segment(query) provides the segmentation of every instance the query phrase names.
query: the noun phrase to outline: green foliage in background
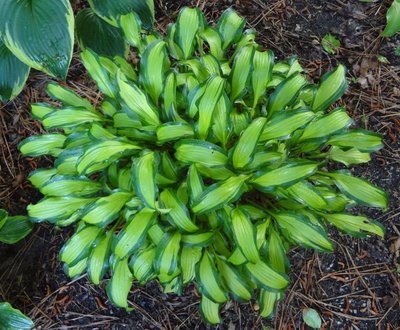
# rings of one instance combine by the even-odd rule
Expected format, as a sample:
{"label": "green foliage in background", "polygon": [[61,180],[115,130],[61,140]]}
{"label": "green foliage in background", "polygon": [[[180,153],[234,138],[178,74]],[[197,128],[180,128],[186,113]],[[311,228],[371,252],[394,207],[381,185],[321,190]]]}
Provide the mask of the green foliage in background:
{"label": "green foliage in background", "polygon": [[19,241],[25,237],[32,231],[33,225],[31,221],[25,216],[8,216],[8,213],[4,210],[0,208],[0,242],[7,244],[13,244]]}
{"label": "green foliage in background", "polygon": [[73,49],[75,32],[81,49],[91,48],[99,54],[110,56],[119,55],[124,56],[128,55],[128,46],[124,40],[118,21],[121,15],[135,12],[145,22],[144,27],[151,30],[154,19],[154,4],[152,0],[111,0],[88,0],[89,8],[81,10],[75,17],[69,0],[46,1],[42,0],[1,0],[0,5],[0,100],[11,100],[21,92],[27,79],[31,67],[44,72],[58,79],[65,79],[71,62]]}
{"label": "green foliage in background", "polygon": [[71,90],[52,83],[47,88],[49,95],[63,105],[57,107],[43,103],[32,105],[32,114],[50,132],[26,139],[20,146],[21,153],[31,157],[49,155],[55,158],[54,167],[33,171],[29,180],[45,196],[41,201],[28,207],[29,216],[36,222],[48,221],[56,226],[75,226],[75,232],[62,249],[60,256],[69,277],[75,277],[86,272],[93,283],[98,284],[106,277],[108,296],[115,305],[128,308],[127,298],[134,280],[142,284],[157,279],[167,292],[180,293],[185,285],[194,282],[201,295],[200,312],[209,323],[220,323],[220,306],[231,299],[244,302],[256,297],[262,317],[270,316],[289,283],[287,251],[298,245],[318,251],[331,252],[334,247],[328,236],[328,229],[332,226],[357,237],[373,234],[383,237],[384,231],[380,224],[364,216],[351,214],[347,211],[357,204],[384,209],[388,206],[385,193],[365,180],[352,175],[346,167],[370,161],[370,153],[382,148],[381,136],[366,130],[351,128],[352,121],[344,108],[334,106],[346,90],[345,68],[340,65],[322,77],[319,84],[310,84],[298,60],[276,61],[273,53],[257,45],[255,31],[244,30],[245,20],[230,9],[224,12],[216,26],[209,25],[199,9],[183,8],[165,36],[145,33],[146,24],[133,13],[122,16],[118,22],[128,43],[137,51],[133,65],[120,56],[115,58],[100,56],[90,49],[81,52],[81,60],[105,97],[97,107]]}
{"label": "green foliage in background", "polygon": [[400,0],[393,0],[393,1],[386,14],[387,23],[384,30],[381,35],[386,37],[390,37],[394,35],[398,32],[400,31]]}
{"label": "green foliage in background", "polygon": [[31,319],[29,319],[26,315],[22,314],[19,310],[13,308],[9,303],[5,302],[0,302],[0,330],[20,330],[31,329],[34,325]]}

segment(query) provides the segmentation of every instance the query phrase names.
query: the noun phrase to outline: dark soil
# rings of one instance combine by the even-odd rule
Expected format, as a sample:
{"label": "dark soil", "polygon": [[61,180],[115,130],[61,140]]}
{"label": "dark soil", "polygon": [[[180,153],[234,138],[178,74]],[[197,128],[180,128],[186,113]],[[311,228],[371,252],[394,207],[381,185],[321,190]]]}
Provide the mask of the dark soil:
{"label": "dark soil", "polygon": [[[302,312],[303,308],[315,308],[323,318],[323,329],[400,329],[400,221],[400,158],[399,153],[400,111],[400,57],[394,55],[395,48],[400,46],[400,34],[389,39],[378,37],[385,24],[385,13],[390,1],[375,1],[366,4],[356,0],[309,1],[281,0],[269,1],[265,0],[183,1],[157,0],[157,28],[164,30],[168,22],[175,19],[180,8],[185,5],[197,5],[205,11],[209,20],[215,21],[226,7],[232,6],[247,19],[248,26],[258,31],[260,44],[273,50],[279,59],[298,55],[303,66],[307,68],[311,79],[315,80],[338,62],[346,64],[351,82],[349,90],[341,102],[353,117],[358,127],[363,127],[383,134],[385,148],[374,155],[371,163],[353,168],[358,176],[367,178],[387,191],[390,197],[390,209],[385,213],[360,208],[356,210],[382,222],[386,229],[385,241],[376,238],[356,239],[331,231],[331,238],[337,243],[334,254],[315,253],[298,248],[290,252],[292,284],[283,301],[279,304],[274,318],[266,321],[257,315],[258,306],[254,302],[246,304],[229,303],[223,307],[221,329],[303,329]],[[36,225],[33,234],[14,246],[0,245],[0,300],[7,300],[33,318],[38,329],[207,329],[197,310],[198,298],[194,287],[188,287],[182,296],[164,295],[159,285],[154,282],[143,288],[135,284],[129,298],[134,310],[129,313],[112,306],[105,295],[104,286],[94,287],[85,276],[72,281],[65,276],[57,256],[62,245],[71,234],[73,229],[58,230],[47,224]],[[0,107],[0,205],[14,214],[24,213],[27,204],[37,202],[41,195],[27,183],[26,177],[34,168],[50,166],[51,159],[22,158],[16,147],[27,136],[40,133],[42,129],[39,124],[31,119],[28,104],[48,100],[43,90],[50,77],[33,71],[24,92],[13,102]],[[66,83],[95,102],[98,97],[93,84],[84,73],[76,54]],[[336,55],[329,55],[321,48],[320,41],[327,32],[337,36],[343,44]],[[379,63],[377,55],[386,56],[388,63]]]}

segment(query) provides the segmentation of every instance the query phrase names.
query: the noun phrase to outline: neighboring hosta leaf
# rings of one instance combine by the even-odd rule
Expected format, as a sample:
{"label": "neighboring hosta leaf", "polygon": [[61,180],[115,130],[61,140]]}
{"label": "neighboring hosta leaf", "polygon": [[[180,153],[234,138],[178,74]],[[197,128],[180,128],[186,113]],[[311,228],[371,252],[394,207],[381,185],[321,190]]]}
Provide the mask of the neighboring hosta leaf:
{"label": "neighboring hosta leaf", "polygon": [[232,159],[233,166],[236,168],[242,168],[246,166],[251,160],[261,134],[267,121],[266,118],[261,117],[256,119],[244,130],[239,139],[237,143],[233,152]]}
{"label": "neighboring hosta leaf", "polygon": [[20,61],[3,43],[0,38],[0,101],[11,100],[15,98],[22,90],[28,77],[30,70],[29,66]]}
{"label": "neighboring hosta leaf", "polygon": [[340,47],[341,45],[340,40],[338,39],[334,36],[330,34],[327,34],[322,38],[321,43],[321,44],[324,50],[328,53],[332,55],[334,55]]}
{"label": "neighboring hosta leaf", "polygon": [[122,259],[138,250],[141,246],[146,237],[147,231],[153,223],[157,216],[154,210],[148,208],[144,208],[133,217],[115,239],[113,245],[113,249],[114,253],[117,257]]}
{"label": "neighboring hosta leaf", "polygon": [[89,179],[85,177],[59,176],[55,176],[52,178],[39,188],[42,194],[49,196],[59,196],[61,197],[67,195],[83,196],[92,195],[97,193],[102,189],[102,184],[98,182]]}
{"label": "neighboring hosta leaf", "polygon": [[88,257],[98,236],[102,233],[102,229],[95,226],[87,226],[82,229],[73,235],[65,244],[62,249],[60,253],[60,260],[66,263],[70,266],[74,266],[78,262],[87,257]]}
{"label": "neighboring hosta leaf", "polygon": [[175,157],[180,161],[190,163],[199,163],[208,166],[213,166],[224,165],[228,162],[228,158],[223,149],[218,146],[206,141],[188,139],[184,139],[177,143],[175,147],[176,149]]}
{"label": "neighboring hosta leaf", "polygon": [[355,164],[365,163],[371,160],[370,154],[367,152],[361,152],[357,149],[356,148],[352,148],[348,150],[344,150],[338,147],[334,146],[329,150],[328,157],[331,159],[337,162],[343,163],[347,166]]}
{"label": "neighboring hosta leaf", "polygon": [[196,273],[198,284],[199,284],[201,293],[211,300],[216,303],[221,303],[225,302],[228,298],[226,293],[222,285],[221,280],[213,260],[208,251],[204,251],[203,256],[201,260],[198,265]]}
{"label": "neighboring hosta leaf", "polygon": [[156,154],[153,152],[149,152],[144,154],[139,158],[134,166],[133,170],[135,189],[138,195],[142,200],[145,205],[151,208],[155,208],[155,203],[157,191],[155,167],[156,167]]}
{"label": "neighboring hosta leaf", "polygon": [[128,303],[127,298],[133,282],[133,277],[128,265],[128,258],[126,258],[121,260],[117,260],[114,265],[113,268],[111,280],[107,283],[107,294],[110,299],[116,306],[124,308],[128,308]]}
{"label": "neighboring hosta leaf", "polygon": [[246,181],[249,177],[246,175],[241,175],[237,176],[233,176],[226,180],[212,185],[207,188],[198,198],[195,202],[192,208],[192,211],[199,214],[212,211],[224,205],[232,202],[238,199],[244,191],[245,187],[244,186]]}
{"label": "neighboring hosta leaf", "polygon": [[384,30],[381,34],[382,36],[386,37],[390,37],[394,35],[398,32],[400,31],[400,0],[393,0],[392,4],[391,5],[386,14],[387,24]]}
{"label": "neighboring hosta leaf", "polygon": [[120,16],[119,24],[124,34],[124,39],[132,46],[137,48],[141,54],[143,51],[143,46],[141,36],[141,22],[137,15],[133,12],[125,15]]}
{"label": "neighboring hosta leaf", "polygon": [[222,36],[223,44],[223,49],[227,49],[231,43],[237,42],[240,38],[242,34],[243,29],[245,25],[245,19],[239,16],[232,8],[228,8],[228,9],[224,11],[218,22],[218,30]]}
{"label": "neighboring hosta leaf", "polygon": [[[65,105],[77,108],[83,108],[91,111],[95,111],[95,109],[89,101],[85,98],[80,97],[77,93],[70,89],[57,84],[51,81],[47,86],[46,91],[52,98],[61,102]],[[34,107],[41,105],[41,104],[32,105],[32,112],[34,112]],[[42,104],[44,106],[46,104]]]}
{"label": "neighboring hosta leaf", "polygon": [[278,292],[274,292],[263,289],[261,289],[260,292],[258,299],[261,308],[260,313],[264,318],[267,318],[272,316],[274,312],[276,302],[280,300],[281,299],[282,293]]}
{"label": "neighboring hosta leaf", "polygon": [[108,262],[111,247],[111,243],[113,235],[113,231],[108,231],[104,236],[100,238],[99,242],[93,249],[88,259],[87,264],[87,269],[88,275],[91,281],[95,284],[99,284],[106,272],[109,265],[109,260]]}
{"label": "neighboring hosta leaf", "polygon": [[247,271],[250,277],[252,277],[259,287],[265,289],[278,290],[282,290],[287,287],[289,282],[288,277],[284,274],[276,271],[264,262],[260,260],[258,263],[254,264],[249,262],[245,264],[245,268]]}
{"label": "neighboring hosta leaf", "polygon": [[64,128],[72,128],[78,125],[86,123],[102,122],[104,119],[101,115],[95,112],[89,111],[85,109],[70,108],[66,108],[60,110],[58,109],[44,116],[42,119],[43,126],[47,129]]}
{"label": "neighboring hosta leaf", "polygon": [[[138,14],[140,18],[144,28],[148,30],[151,30],[153,26],[155,13],[154,10],[154,0],[130,1],[133,7],[133,11]],[[128,1],[130,0],[126,0],[124,1]]]}
{"label": "neighboring hosta leaf", "polygon": [[2,302],[0,305],[0,324],[2,330],[11,330],[16,329],[20,330],[31,329],[34,325],[33,321],[26,316],[18,310],[13,308],[10,304],[6,302]]}
{"label": "neighboring hosta leaf", "polygon": [[292,185],[301,180],[312,175],[318,168],[318,164],[310,162],[293,162],[286,165],[280,167],[276,169],[268,170],[262,170],[256,173],[256,174],[250,182],[255,185],[258,190],[265,192],[269,192],[273,190],[278,187],[286,187]]}
{"label": "neighboring hosta leaf", "polygon": [[30,156],[34,157],[44,155],[48,155],[57,156],[62,151],[61,147],[62,148],[66,139],[65,135],[53,133],[55,134],[44,134],[30,137],[26,139],[21,143],[20,143],[18,147],[22,154],[26,156]]}
{"label": "neighboring hosta leaf", "polygon": [[290,187],[286,189],[292,197],[299,202],[316,210],[321,210],[323,209],[328,205],[324,199],[315,187],[306,181],[301,181]]}
{"label": "neighboring hosta leaf", "polygon": [[237,208],[232,211],[231,216],[231,226],[234,237],[237,245],[247,260],[253,263],[257,263],[260,259],[256,242],[256,233],[255,228],[249,218],[244,212]]}
{"label": "neighboring hosta leaf", "polygon": [[345,75],[346,75],[346,69],[343,65],[339,65],[336,69],[326,74],[322,77],[320,85],[316,92],[312,105],[312,110],[316,112],[327,109],[327,108],[341,97],[342,97],[348,86]]}
{"label": "neighboring hosta leaf", "polygon": [[350,233],[352,235],[356,237],[365,237],[369,233],[375,234],[383,238],[385,233],[384,228],[381,224],[375,221],[371,220],[364,216],[355,216],[347,214],[327,214],[321,213],[321,215],[329,222],[339,229],[346,233]]}
{"label": "neighboring hosta leaf", "polygon": [[350,198],[356,201],[360,204],[372,207],[376,207],[386,209],[388,205],[388,201],[386,193],[381,189],[369,183],[365,180],[349,175],[344,174],[335,172],[337,173],[330,173],[329,176],[333,178],[336,184],[341,191]]}
{"label": "neighboring hosta leaf", "polygon": [[374,133],[366,130],[360,129],[354,129],[347,132],[333,136],[328,140],[327,144],[340,147],[349,148],[355,148],[360,151],[369,153],[372,152],[377,151],[383,147],[382,138],[381,134]]}
{"label": "neighboring hosta leaf", "polygon": [[25,237],[32,231],[33,225],[31,221],[27,217],[23,216],[8,216],[5,222],[0,228],[0,242],[8,244],[13,244],[17,242]]}
{"label": "neighboring hosta leaf", "polygon": [[238,53],[235,58],[231,75],[231,90],[232,88],[231,96],[231,100],[234,101],[244,95],[246,92],[247,83],[250,76],[250,72],[252,67],[252,63],[254,51],[254,46],[248,46],[242,48]]}
{"label": "neighboring hosta leaf", "polygon": [[208,323],[213,324],[217,324],[221,322],[220,313],[219,315],[220,304],[216,303],[209,299],[203,294],[201,297],[200,307],[200,312],[202,316]]}
{"label": "neighboring hosta leaf", "polygon": [[115,192],[108,196],[99,198],[95,202],[90,205],[84,210],[84,214],[82,220],[89,224],[103,227],[105,226],[117,218],[119,215],[120,210],[124,207],[125,203],[132,197],[132,193],[122,192]]}
{"label": "neighboring hosta leaf", "polygon": [[140,64],[140,79],[145,89],[150,96],[154,104],[158,104],[159,97],[164,88],[165,74],[169,67],[169,62],[168,57],[166,51],[166,45],[164,41],[160,40],[156,40],[148,46],[146,48],[142,56]]}
{"label": "neighboring hosta leaf", "polygon": [[170,275],[174,273],[177,269],[178,265],[180,248],[181,235],[178,231],[174,233],[165,233],[162,238],[160,242],[157,246],[156,255],[154,262],[154,267],[158,274]]}
{"label": "neighboring hosta leaf", "polygon": [[306,324],[310,327],[316,329],[320,329],[322,324],[322,322],[321,318],[316,310],[308,308],[303,310],[303,319]]}
{"label": "neighboring hosta leaf", "polygon": [[253,98],[253,108],[255,108],[257,104],[260,97],[265,93],[266,87],[268,83],[271,79],[272,73],[272,69],[274,62],[274,56],[271,50],[263,52],[256,50],[253,56],[253,70],[251,80],[252,78]]}
{"label": "neighboring hosta leaf", "polygon": [[318,251],[333,251],[333,247],[327,236],[326,232],[321,229],[323,228],[313,225],[308,219],[308,218],[300,214],[295,213],[286,211],[282,211],[273,215],[282,230],[288,237],[302,246],[314,249]]}
{"label": "neighboring hosta leaf", "polygon": [[202,249],[201,247],[191,246],[189,247],[187,246],[182,247],[182,248],[180,260],[180,266],[182,270],[182,276],[183,284],[189,283],[191,281],[195,278],[195,272],[196,266],[200,259],[202,255]]}
{"label": "neighboring hosta leaf", "polygon": [[71,6],[69,0],[63,0],[47,2],[30,0],[21,1],[7,0],[3,0],[0,4],[0,33],[5,44],[10,51],[21,61],[27,65],[61,79],[65,79],[72,56],[74,37],[74,18]]}
{"label": "neighboring hosta leaf", "polygon": [[162,144],[173,140],[177,140],[181,139],[194,137],[194,133],[193,128],[191,125],[183,123],[178,123],[174,122],[176,123],[165,123],[165,124],[158,127],[156,132],[157,134],[157,138],[158,142]]}
{"label": "neighboring hosta leaf", "polygon": [[69,264],[64,264],[63,269],[65,274],[69,277],[74,279],[75,278],[82,274],[85,270],[87,266],[87,259],[89,258],[84,258],[72,266],[67,265]]}
{"label": "neighboring hosta leaf", "polygon": [[154,274],[153,267],[153,263],[155,258],[156,250],[154,247],[150,247],[150,248],[140,251],[132,256],[131,260],[129,265],[135,278],[141,283],[145,283],[152,278],[153,278]]}
{"label": "neighboring hosta leaf", "polygon": [[193,52],[196,41],[196,36],[198,32],[202,27],[204,23],[204,18],[202,12],[197,8],[192,8],[184,7],[180,12],[176,22],[176,30],[175,39],[182,51],[184,60],[190,58]]}
{"label": "neighboring hosta leaf", "polygon": [[80,11],[76,17],[76,30],[78,42],[82,50],[89,48],[96,52],[98,54],[112,57],[116,55],[126,56],[128,49],[121,30],[107,23],[93,12],[89,7]]}

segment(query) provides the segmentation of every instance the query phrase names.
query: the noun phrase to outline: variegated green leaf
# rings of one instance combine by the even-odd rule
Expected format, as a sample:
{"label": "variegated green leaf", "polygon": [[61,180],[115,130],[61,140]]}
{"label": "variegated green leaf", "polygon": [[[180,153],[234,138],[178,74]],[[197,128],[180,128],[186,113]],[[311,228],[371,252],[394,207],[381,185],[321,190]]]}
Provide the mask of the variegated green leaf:
{"label": "variegated green leaf", "polygon": [[220,312],[219,314],[220,304],[216,303],[209,299],[204,295],[201,296],[200,308],[200,312],[202,316],[208,323],[213,324],[219,324],[221,321]]}
{"label": "variegated green leaf", "polygon": [[276,303],[281,299],[282,293],[278,292],[274,292],[263,289],[261,289],[260,292],[258,299],[258,302],[261,308],[260,311],[260,315],[266,318],[273,316],[274,311]]}
{"label": "variegated green leaf", "polygon": [[180,247],[181,235],[178,231],[173,233],[165,233],[157,246],[156,255],[154,262],[154,267],[157,273],[160,274],[170,275],[177,271],[178,264],[179,258]]}
{"label": "variegated green leaf", "polygon": [[175,146],[176,151],[175,156],[179,161],[190,163],[196,163],[203,164],[207,166],[213,166],[224,165],[228,162],[228,157],[222,148],[209,142],[199,140],[189,139],[185,139],[178,142]]}
{"label": "variegated green leaf", "polygon": [[93,181],[85,177],[58,176],[54,176],[39,188],[42,194],[46,196],[58,196],[62,197],[67,195],[82,196],[92,195],[97,193],[101,190],[102,186],[99,182]]}
{"label": "variegated green leaf", "polygon": [[252,67],[253,55],[255,50],[253,46],[248,46],[242,48],[235,57],[231,74],[231,93],[230,97],[232,101],[234,101],[243,96],[247,91],[248,80],[251,78],[250,74]]}
{"label": "variegated green leaf", "polygon": [[139,53],[143,52],[144,48],[141,37],[141,22],[139,18],[136,13],[132,12],[124,15],[121,15],[119,21],[119,25],[124,35],[124,39],[132,46],[138,49]]}
{"label": "variegated green leaf", "polygon": [[155,208],[155,202],[156,198],[157,190],[155,175],[156,175],[155,170],[156,154],[153,152],[148,152],[143,154],[140,158],[138,158],[134,166],[133,172],[136,192],[140,197],[147,207]]}
{"label": "variegated green leaf", "polygon": [[33,225],[31,221],[29,221],[28,217],[22,216],[9,216],[2,210],[0,210],[2,214],[0,217],[0,242],[7,244],[13,244],[19,241],[28,235],[32,231]]}
{"label": "variegated green leaf", "polygon": [[151,247],[144,250],[140,251],[132,256],[129,266],[134,276],[139,282],[143,284],[152,279],[154,275],[153,266],[153,262],[155,257],[156,251],[155,247]]}
{"label": "variegated green leaf", "polygon": [[194,137],[194,132],[192,126],[188,124],[177,122],[173,123],[167,123],[160,125],[157,129],[157,138],[158,142],[162,144],[170,141]]}
{"label": "variegated green leaf", "polygon": [[61,152],[65,142],[66,138],[64,135],[55,133],[53,134],[44,134],[30,137],[26,139],[21,143],[20,143],[18,147],[22,154],[26,156],[30,156],[34,157],[44,155],[48,155],[57,156]]}
{"label": "variegated green leaf", "polygon": [[176,30],[175,39],[182,51],[184,59],[188,59],[192,56],[196,43],[196,37],[198,32],[202,27],[204,23],[204,18],[202,12],[197,8],[192,8],[184,7],[180,12],[176,22]]}
{"label": "variegated green leaf", "polygon": [[70,128],[87,123],[101,122],[105,119],[98,113],[86,110],[82,110],[74,108],[65,108],[60,110],[56,110],[44,116],[42,119],[43,126],[47,129],[64,128]]}
{"label": "variegated green leaf", "polygon": [[241,17],[232,9],[228,7],[221,16],[218,22],[218,30],[222,36],[223,44],[223,49],[227,49],[232,43],[236,43],[240,38],[242,34],[243,29],[245,25],[245,20]]}
{"label": "variegated green leaf", "polygon": [[259,288],[277,290],[282,290],[287,287],[289,282],[288,277],[284,274],[276,271],[264,262],[260,260],[259,262],[254,264],[249,262],[245,264],[245,268],[248,273],[254,280]]}
{"label": "variegated green leaf", "polygon": [[306,181],[301,181],[287,188],[289,195],[300,203],[310,207],[317,210],[322,210],[328,205],[324,199],[315,187]]}
{"label": "variegated green leaf", "polygon": [[264,94],[268,83],[271,79],[272,73],[272,69],[274,62],[274,56],[271,50],[263,52],[256,50],[253,57],[253,70],[251,80],[252,78],[253,98],[253,108],[255,108],[258,102],[260,97]]}
{"label": "variegated green leaf", "polygon": [[383,147],[382,138],[381,134],[374,133],[366,130],[360,129],[353,129],[349,131],[338,135],[334,135],[328,140],[327,144],[340,147],[347,148],[354,148],[362,152],[366,152],[368,153],[376,151]]}
{"label": "variegated green leaf", "polygon": [[13,308],[8,302],[2,302],[0,305],[0,323],[4,330],[11,330],[15,329],[22,330],[28,330],[34,327],[34,322],[18,310]]}
{"label": "variegated green leaf", "polygon": [[[83,108],[91,111],[95,110],[89,101],[85,98],[80,97],[77,93],[70,89],[62,86],[51,81],[47,86],[46,91],[52,98],[61,102],[65,105],[74,107]],[[34,106],[32,104],[32,112],[34,112],[33,108]]]}
{"label": "variegated green leaf", "polygon": [[221,60],[224,58],[224,51],[222,47],[222,38],[219,32],[215,29],[209,26],[207,26],[204,30],[200,32],[200,36],[208,45],[210,49],[210,52],[216,59]]}
{"label": "variegated green leaf", "polygon": [[347,166],[355,164],[365,163],[371,160],[370,154],[367,152],[362,152],[355,148],[352,148],[348,150],[344,150],[338,147],[334,146],[331,146],[333,147],[329,150],[328,157],[333,160],[344,164]]}
{"label": "variegated green leaf", "polygon": [[201,247],[193,246],[184,246],[181,253],[180,260],[180,266],[182,270],[182,276],[183,284],[189,283],[191,281],[195,278],[195,272],[196,266],[200,259],[202,255],[202,249]]}
{"label": "variegated green leaf", "polygon": [[117,260],[114,265],[113,268],[111,280],[107,283],[107,294],[112,303],[119,307],[128,308],[128,303],[127,298],[133,282],[133,278],[132,274],[129,269],[128,263],[128,259],[126,258],[121,260]]}
{"label": "variegated green leaf", "polygon": [[113,233],[113,231],[110,231],[103,235],[100,239],[97,245],[93,249],[88,259],[87,264],[87,269],[88,275],[91,281],[95,284],[99,284],[108,269],[109,263],[108,261],[111,248],[111,244]]}

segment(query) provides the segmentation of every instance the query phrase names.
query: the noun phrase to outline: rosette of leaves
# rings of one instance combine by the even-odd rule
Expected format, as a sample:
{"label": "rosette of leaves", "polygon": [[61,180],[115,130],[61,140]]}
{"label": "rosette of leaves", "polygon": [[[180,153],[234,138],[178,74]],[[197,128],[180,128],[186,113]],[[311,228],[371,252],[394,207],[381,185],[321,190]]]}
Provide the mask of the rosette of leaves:
{"label": "rosette of leaves", "polygon": [[[109,275],[107,289],[110,300],[118,306],[128,308],[127,297],[134,280],[144,283],[156,279],[163,285],[165,292],[179,293],[186,284],[194,282],[201,295],[200,312],[209,323],[220,323],[219,307],[230,299],[246,302],[257,296],[261,315],[269,317],[289,282],[287,253],[291,246],[298,245],[318,251],[333,251],[327,232],[330,225],[355,236],[384,235],[382,226],[364,216],[351,215],[346,210],[357,204],[380,208],[388,207],[385,192],[362,179],[355,177],[345,167],[369,161],[370,153],[382,148],[381,137],[367,130],[350,128],[352,121],[343,107],[336,108],[332,106],[346,90],[345,68],[341,65],[325,75],[317,85],[309,83],[297,59],[275,62],[273,53],[256,44],[254,30],[244,30],[245,20],[230,9],[224,12],[216,26],[209,25],[198,8],[184,8],[166,35],[144,34],[139,19],[131,14],[122,17],[119,23],[138,60],[133,65],[120,57],[117,62],[86,49],[81,55],[82,62],[104,96],[97,108],[71,90],[52,83],[48,87],[49,95],[63,104],[59,107],[41,103],[32,106],[32,113],[51,132],[26,139],[19,147],[25,156],[51,155],[56,159],[53,168],[35,170],[29,178],[45,197],[37,204],[28,206],[29,216],[36,222],[47,221],[61,227],[74,225],[76,230],[59,255],[68,276],[75,277],[85,272],[96,285]],[[334,162],[343,165],[344,170],[328,170]]]}

